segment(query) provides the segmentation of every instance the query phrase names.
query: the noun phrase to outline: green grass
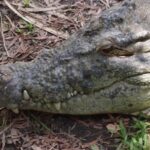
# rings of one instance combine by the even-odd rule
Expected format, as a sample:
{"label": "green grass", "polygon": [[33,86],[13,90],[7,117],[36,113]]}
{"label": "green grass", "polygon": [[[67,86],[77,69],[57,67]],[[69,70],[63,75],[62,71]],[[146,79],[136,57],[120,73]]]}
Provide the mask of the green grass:
{"label": "green grass", "polygon": [[30,3],[30,0],[23,0],[23,3],[24,7],[29,7]]}
{"label": "green grass", "polygon": [[150,126],[147,122],[141,121],[137,119],[135,119],[133,124],[132,127],[132,131],[127,131],[127,130],[125,126],[121,120],[119,124],[120,130],[119,134],[121,139],[121,144],[118,148],[117,150],[150,150],[150,140],[149,142],[150,138],[148,132],[148,130]]}
{"label": "green grass", "polygon": [[29,35],[34,33],[34,29],[35,29],[33,24],[27,22],[23,20],[20,21],[20,26],[22,27],[18,27],[16,30],[16,33],[21,34]]}

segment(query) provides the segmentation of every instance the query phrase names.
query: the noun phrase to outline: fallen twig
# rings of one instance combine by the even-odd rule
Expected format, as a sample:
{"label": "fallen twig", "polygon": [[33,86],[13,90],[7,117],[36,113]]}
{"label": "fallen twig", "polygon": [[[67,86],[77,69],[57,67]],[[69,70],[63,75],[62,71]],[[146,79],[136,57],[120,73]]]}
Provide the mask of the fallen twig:
{"label": "fallen twig", "polygon": [[27,22],[32,24],[38,27],[39,28],[44,30],[52,34],[60,37],[64,39],[66,39],[70,36],[66,33],[62,33],[64,32],[57,31],[53,29],[48,27],[44,27],[44,25],[43,24],[28,16],[24,16],[19,12],[6,0],[4,0],[4,1],[7,6],[7,8],[8,6],[10,10],[11,9],[14,13]]}
{"label": "fallen twig", "polygon": [[7,130],[11,128],[14,123],[13,121],[11,124],[10,124],[6,127],[0,132],[0,136],[6,132]]}
{"label": "fallen twig", "polygon": [[67,5],[63,5],[65,6],[54,7],[40,8],[41,7],[27,8],[18,8],[22,11],[27,12],[41,12],[54,11],[58,11],[56,10],[61,9],[67,7]]}
{"label": "fallen twig", "polygon": [[6,44],[5,37],[3,31],[3,20],[1,12],[0,14],[0,18],[1,30],[1,34],[3,42],[3,46],[5,50],[8,57],[10,57]]}

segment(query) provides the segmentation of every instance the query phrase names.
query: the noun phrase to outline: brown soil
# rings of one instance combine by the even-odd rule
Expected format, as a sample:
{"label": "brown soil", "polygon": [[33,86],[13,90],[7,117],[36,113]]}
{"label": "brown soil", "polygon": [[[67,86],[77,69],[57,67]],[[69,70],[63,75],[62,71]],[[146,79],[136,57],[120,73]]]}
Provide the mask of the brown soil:
{"label": "brown soil", "polygon": [[110,133],[107,126],[113,126],[118,125],[120,120],[122,120],[127,128],[130,129],[130,125],[133,120],[134,116],[120,115],[108,115],[86,116],[76,116],[58,115],[54,115],[45,113],[28,111],[20,112],[20,114],[16,115],[11,112],[7,110],[3,110],[1,113],[2,120],[1,124],[3,125],[0,132],[1,140],[1,147],[6,147],[3,149],[10,150],[102,150],[100,149],[109,150],[116,150],[119,145],[121,141],[118,129],[115,133]]}

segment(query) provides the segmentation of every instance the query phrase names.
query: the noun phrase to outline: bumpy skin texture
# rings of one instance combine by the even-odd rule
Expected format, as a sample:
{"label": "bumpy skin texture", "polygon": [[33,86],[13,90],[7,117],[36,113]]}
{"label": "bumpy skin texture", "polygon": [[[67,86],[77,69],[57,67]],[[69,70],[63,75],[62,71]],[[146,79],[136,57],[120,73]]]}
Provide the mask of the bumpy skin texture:
{"label": "bumpy skin texture", "polygon": [[36,59],[31,62],[24,63],[22,62],[0,66],[0,106],[9,108],[15,111],[18,109],[29,109],[54,113],[71,114],[88,114],[111,113],[128,113],[142,110],[150,107],[150,45],[150,1],[146,0],[128,0],[106,11],[100,16],[94,19],[87,25],[67,41],[61,46],[55,49],[43,50],[41,54]]}

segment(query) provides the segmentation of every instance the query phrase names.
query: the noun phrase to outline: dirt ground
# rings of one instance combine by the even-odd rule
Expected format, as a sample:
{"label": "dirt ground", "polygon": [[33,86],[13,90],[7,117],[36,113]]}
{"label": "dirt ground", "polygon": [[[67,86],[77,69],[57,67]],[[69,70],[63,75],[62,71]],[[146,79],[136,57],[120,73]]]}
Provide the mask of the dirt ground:
{"label": "dirt ground", "polygon": [[[45,48],[51,48],[59,45],[70,36],[81,28],[93,17],[97,16],[104,10],[119,2],[116,0],[42,0],[44,1],[36,0],[0,0],[0,32],[1,30],[0,39],[0,64],[13,63],[17,61],[31,61]],[[9,110],[2,108],[0,110],[0,146],[2,150],[116,150],[121,141],[117,126],[117,125],[121,119],[125,125],[130,131],[130,125],[134,118],[133,116],[121,115],[114,115],[106,114],[108,115],[85,116],[74,116],[56,115],[45,113],[29,111],[22,111],[18,114],[15,114]],[[110,132],[110,127],[115,128],[115,132]]]}
{"label": "dirt ground", "polygon": [[114,133],[110,133],[108,129],[109,126],[114,126],[118,124],[121,119],[130,131],[131,126],[130,125],[132,122],[134,117],[125,115],[108,115],[86,116],[77,116],[55,115],[39,112],[23,111],[19,113],[21,114],[16,115],[11,112],[7,110],[3,110],[1,113],[1,118],[3,118],[1,123],[2,125],[0,134],[1,138],[1,147],[6,147],[3,149],[10,150],[116,150],[119,145],[121,141],[118,131]]}

